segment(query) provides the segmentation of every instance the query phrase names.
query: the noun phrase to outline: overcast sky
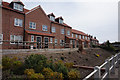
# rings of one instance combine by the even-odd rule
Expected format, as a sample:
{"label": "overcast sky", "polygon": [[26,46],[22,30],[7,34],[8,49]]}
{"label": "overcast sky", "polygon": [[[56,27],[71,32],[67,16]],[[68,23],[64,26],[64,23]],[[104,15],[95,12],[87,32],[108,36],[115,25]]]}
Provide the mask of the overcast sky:
{"label": "overcast sky", "polygon": [[[41,5],[41,6],[46,13],[47,14],[54,12],[52,13],[54,13],[56,17],[62,16],[64,18],[64,22],[71,26],[72,26],[72,28],[82,31],[86,33],[97,37],[97,38],[100,42],[101,43],[107,40],[110,40],[111,42],[118,41],[118,1],[116,0],[65,0],[67,1],[61,0],[20,0],[25,4],[25,8],[30,9],[39,5]],[[8,0],[3,0],[6,1],[8,2]],[[10,3],[11,0],[9,0]]]}

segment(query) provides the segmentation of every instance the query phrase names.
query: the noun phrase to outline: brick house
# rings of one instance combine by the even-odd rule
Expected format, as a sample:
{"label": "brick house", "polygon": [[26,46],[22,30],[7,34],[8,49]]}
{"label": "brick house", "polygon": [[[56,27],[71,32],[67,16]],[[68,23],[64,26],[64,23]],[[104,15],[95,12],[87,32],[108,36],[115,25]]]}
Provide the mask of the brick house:
{"label": "brick house", "polygon": [[71,40],[72,45],[73,43],[73,48],[80,46],[79,45],[83,46],[83,48],[89,48],[90,46],[90,39],[88,35],[81,31],[80,31],[73,29],[72,30],[72,39],[74,40]]}
{"label": "brick house", "polygon": [[[25,48],[29,48],[31,47],[35,49],[46,48],[74,48],[78,47],[78,44],[83,46],[85,47],[89,47],[90,43],[90,39],[97,44],[95,41],[97,41],[97,39],[94,39],[94,40],[89,36],[83,32],[77,30],[71,29],[73,28],[65,23],[64,24],[64,19],[61,17],[57,17],[52,13],[47,15],[41,7],[42,6],[38,6],[30,10],[24,8],[24,4],[21,1],[17,0],[17,2],[13,1],[11,3],[3,2],[0,8],[2,9],[2,31],[0,34],[0,39],[1,41],[4,40],[5,42],[0,42],[0,45],[2,45],[2,48],[5,49],[10,49]],[[24,47],[22,41],[28,42],[29,43],[24,43]],[[7,42],[7,41],[11,41],[12,42]],[[31,46],[26,46],[26,45],[30,45]]]}

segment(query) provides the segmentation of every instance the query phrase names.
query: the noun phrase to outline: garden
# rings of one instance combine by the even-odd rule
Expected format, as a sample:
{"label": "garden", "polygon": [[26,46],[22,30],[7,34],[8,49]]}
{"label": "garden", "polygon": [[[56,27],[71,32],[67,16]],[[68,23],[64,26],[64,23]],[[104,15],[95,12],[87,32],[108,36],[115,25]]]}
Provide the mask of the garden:
{"label": "garden", "polygon": [[75,64],[71,62],[66,62],[66,63],[61,60],[63,59],[54,61],[51,59],[47,59],[44,55],[36,54],[32,54],[30,55],[25,57],[24,61],[19,60],[19,58],[17,57],[12,57],[12,58],[5,56],[2,58],[2,67],[1,67],[3,71],[2,75],[4,80],[26,80],[24,79],[31,80],[57,80],[55,79],[60,80],[71,80],[75,79],[76,80],[80,78],[80,72],[76,69],[75,69],[71,67]]}

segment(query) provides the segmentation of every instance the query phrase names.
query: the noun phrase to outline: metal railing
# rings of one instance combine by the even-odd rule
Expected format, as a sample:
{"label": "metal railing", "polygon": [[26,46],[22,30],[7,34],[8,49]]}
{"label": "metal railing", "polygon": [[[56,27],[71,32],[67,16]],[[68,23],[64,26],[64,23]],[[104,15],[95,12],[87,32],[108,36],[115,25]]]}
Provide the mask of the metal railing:
{"label": "metal railing", "polygon": [[38,49],[43,48],[41,49],[45,48],[49,48],[49,47],[53,48],[53,49],[58,47],[61,48],[78,48],[80,46],[84,46],[86,49],[88,46],[88,44],[83,44],[85,45],[80,44],[76,44],[66,43],[58,43],[60,44],[56,43],[52,42],[53,43],[49,42],[37,42],[23,41],[16,41],[2,40],[4,41],[0,41],[0,43],[3,43],[1,44],[0,45],[7,46],[12,46],[10,47],[17,46],[15,47],[19,49],[19,47],[24,47],[26,49]]}
{"label": "metal railing", "polygon": [[[100,80],[109,79],[110,77],[111,72],[113,74],[115,74],[115,68],[119,66],[120,62],[120,53],[117,54],[106,60],[105,61],[101,66],[96,66],[94,67],[94,71],[92,72],[82,80],[87,80],[91,78],[92,76],[94,79],[95,80]],[[101,71],[102,68],[105,68],[105,72],[103,74]]]}

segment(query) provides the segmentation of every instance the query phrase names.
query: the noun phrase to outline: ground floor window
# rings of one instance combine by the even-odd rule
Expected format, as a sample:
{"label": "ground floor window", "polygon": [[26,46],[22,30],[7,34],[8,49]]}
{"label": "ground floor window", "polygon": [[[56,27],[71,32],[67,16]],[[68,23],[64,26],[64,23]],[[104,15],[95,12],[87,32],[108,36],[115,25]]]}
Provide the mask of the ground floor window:
{"label": "ground floor window", "polygon": [[31,42],[34,42],[34,35],[31,35]]}
{"label": "ground floor window", "polygon": [[3,38],[3,34],[0,34],[0,44],[2,44]]}
{"label": "ground floor window", "polygon": [[50,38],[50,43],[54,42],[53,41],[53,38]]}
{"label": "ground floor window", "polygon": [[57,45],[57,39],[55,39],[55,45]]}
{"label": "ground floor window", "polygon": [[20,42],[24,41],[23,40],[23,36],[19,35],[15,36],[17,35],[10,35],[10,40],[11,42],[9,43],[14,44]]}
{"label": "ground floor window", "polygon": [[63,46],[64,44],[64,40],[60,40],[60,45]]}

